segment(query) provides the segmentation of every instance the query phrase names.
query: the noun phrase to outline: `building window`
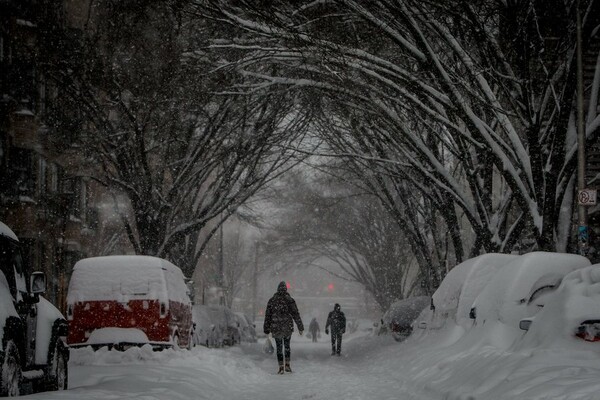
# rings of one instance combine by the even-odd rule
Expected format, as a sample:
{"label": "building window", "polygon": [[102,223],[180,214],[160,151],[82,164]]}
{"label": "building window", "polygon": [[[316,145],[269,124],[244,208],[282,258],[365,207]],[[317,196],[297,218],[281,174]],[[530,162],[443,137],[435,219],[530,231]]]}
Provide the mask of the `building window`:
{"label": "building window", "polygon": [[44,74],[40,73],[38,79],[38,100],[39,98],[38,105],[38,112],[40,115],[44,115],[46,111],[46,80]]}
{"label": "building window", "polygon": [[47,172],[47,164],[46,160],[42,157],[40,157],[39,160],[38,183],[39,196],[40,195],[44,195],[47,191],[47,180],[46,176]]}
{"label": "building window", "polygon": [[86,217],[87,212],[88,202],[88,195],[87,181],[83,179],[81,179],[81,186],[80,211],[79,215],[84,222]]}
{"label": "building window", "polygon": [[49,173],[49,190],[52,192],[57,192],[58,190],[58,167],[56,164],[52,163],[50,164]]}
{"label": "building window", "polygon": [[33,165],[33,153],[31,150],[14,147],[11,151],[9,163],[11,170],[11,176],[8,188],[14,194],[25,196],[33,196],[35,188],[35,177]]}

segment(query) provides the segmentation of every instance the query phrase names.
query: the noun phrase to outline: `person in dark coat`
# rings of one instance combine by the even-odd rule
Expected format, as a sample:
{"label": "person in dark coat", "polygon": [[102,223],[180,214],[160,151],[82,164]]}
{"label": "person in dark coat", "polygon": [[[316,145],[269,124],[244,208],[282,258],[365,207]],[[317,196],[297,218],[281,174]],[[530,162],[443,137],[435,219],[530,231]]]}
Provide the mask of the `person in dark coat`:
{"label": "person in dark coat", "polygon": [[278,374],[283,374],[284,372],[292,372],[290,365],[290,342],[291,336],[294,330],[293,323],[295,322],[301,335],[303,334],[304,328],[295,300],[290,295],[287,291],[287,286],[285,282],[281,282],[278,286],[277,291],[268,302],[265,315],[263,330],[266,335],[271,334],[276,343],[276,349],[279,366]]}
{"label": "person in dark coat", "polygon": [[340,356],[341,350],[342,336],[345,332],[346,326],[346,319],[344,314],[341,310],[340,304],[335,303],[334,310],[329,313],[326,324],[325,331],[326,334],[329,334],[329,329],[331,326],[331,335],[332,351],[331,355],[336,355]]}
{"label": "person in dark coat", "polygon": [[318,335],[320,334],[320,328],[316,318],[313,318],[311,321],[310,325],[309,323],[309,331],[311,334],[312,338],[312,342],[317,342]]}

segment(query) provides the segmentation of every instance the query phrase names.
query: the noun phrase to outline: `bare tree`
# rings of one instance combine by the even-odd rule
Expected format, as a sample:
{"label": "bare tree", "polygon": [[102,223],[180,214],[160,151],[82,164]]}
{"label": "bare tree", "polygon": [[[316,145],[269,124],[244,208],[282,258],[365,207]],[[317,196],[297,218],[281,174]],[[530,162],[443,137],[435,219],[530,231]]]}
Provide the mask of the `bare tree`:
{"label": "bare tree", "polygon": [[[481,251],[509,251],[519,242],[530,238],[539,250],[567,250],[572,209],[575,157],[573,112],[574,80],[574,2],[530,2],[466,1],[422,2],[414,0],[367,2],[342,0],[330,2],[273,2],[272,9],[260,9],[249,2],[199,1],[200,12],[254,35],[254,41],[213,43],[213,48],[238,52],[239,56],[231,65],[251,81],[253,88],[289,87],[304,93],[305,103],[325,111],[329,127],[338,125],[336,136],[343,139],[336,151],[364,161],[364,157],[378,162],[366,163],[388,171],[388,176],[401,178],[430,201],[450,229],[460,212],[477,235],[469,252],[472,256]],[[589,42],[594,31],[599,4],[593,0],[580,2],[584,15],[584,36]],[[587,119],[587,134],[591,144],[596,141],[600,118],[591,107]],[[275,74],[258,73],[256,67],[267,64],[280,66]],[[593,80],[590,103],[597,104],[599,80]],[[461,252],[458,237],[453,237],[455,251]]]}
{"label": "bare tree", "polygon": [[282,264],[307,265],[320,265],[319,260],[325,258],[333,262],[341,273],[321,267],[343,279],[359,283],[371,294],[384,311],[393,301],[410,296],[425,277],[421,276],[407,240],[394,220],[390,218],[378,198],[360,191],[357,187],[318,173],[309,174],[298,171],[286,176],[275,203],[280,212],[266,240],[271,244],[268,249],[271,259],[284,260]]}
{"label": "bare tree", "polygon": [[[264,185],[287,168],[307,121],[297,112],[292,94],[275,90],[260,95],[215,93],[215,87],[226,83],[233,86],[240,77],[225,73],[206,76],[205,71],[217,68],[217,60],[209,58],[200,51],[189,51],[190,44],[207,33],[206,24],[185,18],[185,2],[125,2],[107,0],[97,3],[98,15],[83,33],[79,43],[68,56],[52,60],[53,79],[66,89],[62,108],[56,110],[55,125],[58,143],[79,156],[75,162],[81,162],[85,171],[117,196],[120,192],[126,195],[131,212],[121,214],[122,222],[131,243],[137,253],[168,257],[179,264],[187,274],[193,271],[206,244],[220,224]],[[80,129],[71,130],[75,116]],[[207,234],[199,235],[211,222]],[[294,113],[299,117],[292,120],[288,116]]]}

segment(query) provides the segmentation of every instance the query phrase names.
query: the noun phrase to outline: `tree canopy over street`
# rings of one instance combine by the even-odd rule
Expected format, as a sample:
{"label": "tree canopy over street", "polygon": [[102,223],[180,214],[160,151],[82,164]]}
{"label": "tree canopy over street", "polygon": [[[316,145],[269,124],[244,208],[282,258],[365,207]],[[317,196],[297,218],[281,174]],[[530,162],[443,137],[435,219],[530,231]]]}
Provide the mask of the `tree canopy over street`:
{"label": "tree canopy over street", "polygon": [[[321,165],[329,176],[349,184],[367,196],[358,207],[377,208],[373,221],[392,220],[397,226],[388,235],[404,237],[423,275],[438,282],[449,266],[482,252],[528,251],[533,249],[565,251],[571,247],[576,157],[575,106],[575,1],[389,1],[368,2],[340,1],[268,2],[203,0],[114,2],[100,1],[82,37],[71,43],[67,32],[53,32],[66,45],[64,53],[46,55],[54,80],[69,90],[60,108],[52,111],[60,145],[70,149],[85,148],[85,160],[94,167],[93,177],[116,194],[125,194],[131,213],[121,217],[132,246],[139,253],[167,256],[193,269],[219,225],[281,174],[311,156],[332,160]],[[586,81],[586,133],[590,146],[598,141],[600,68],[595,64],[594,75]],[[595,1],[581,1],[584,43],[589,45],[600,13]],[[86,132],[73,137],[74,125]]]}

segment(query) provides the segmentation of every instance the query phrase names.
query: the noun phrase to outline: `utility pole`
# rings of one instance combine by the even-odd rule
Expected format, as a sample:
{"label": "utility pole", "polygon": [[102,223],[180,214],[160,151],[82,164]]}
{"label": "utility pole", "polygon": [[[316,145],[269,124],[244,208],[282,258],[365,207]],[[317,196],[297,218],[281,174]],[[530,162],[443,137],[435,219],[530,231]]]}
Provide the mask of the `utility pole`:
{"label": "utility pole", "polygon": [[259,265],[258,267],[259,261],[259,243],[260,242],[256,241],[255,246],[255,259],[253,275],[252,290],[253,295],[252,312],[252,316],[254,322],[256,319],[258,308],[258,273]]}
{"label": "utility pole", "polygon": [[589,237],[587,211],[580,198],[582,191],[586,189],[586,150],[585,152],[586,138],[584,120],[583,74],[582,28],[581,24],[580,5],[580,1],[577,0],[576,7],[576,34],[577,80],[577,126],[578,148],[578,177],[577,181],[578,185],[578,250],[581,255],[587,255],[589,242]]}
{"label": "utility pole", "polygon": [[223,227],[223,223],[221,220],[221,224],[219,228],[219,277],[218,275],[219,283],[220,291],[221,291],[219,299],[219,304],[224,306],[225,300],[224,296],[225,292],[225,281],[224,258],[224,242]]}

